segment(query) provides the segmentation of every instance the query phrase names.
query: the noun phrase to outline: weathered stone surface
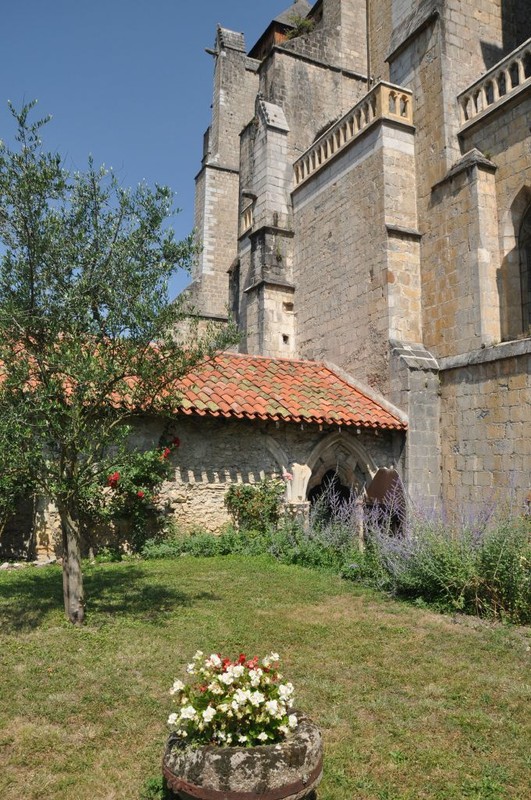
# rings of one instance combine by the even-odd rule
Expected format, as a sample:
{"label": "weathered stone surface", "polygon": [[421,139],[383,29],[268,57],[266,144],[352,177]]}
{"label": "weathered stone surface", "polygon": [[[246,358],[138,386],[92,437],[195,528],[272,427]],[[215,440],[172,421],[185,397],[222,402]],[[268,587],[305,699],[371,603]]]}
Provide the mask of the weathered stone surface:
{"label": "weathered stone surface", "polygon": [[205,746],[196,748],[187,747],[182,749],[172,745],[170,738],[163,760],[163,771],[169,785],[181,798],[193,797],[206,800],[251,800],[256,797],[261,797],[265,800],[301,800],[308,797],[321,780],[323,751],[322,738],[319,729],[305,715],[299,715],[299,727],[281,743],[250,748]]}
{"label": "weathered stone surface", "polygon": [[[410,356],[397,352],[393,342],[421,346],[437,360],[466,359],[467,355],[528,334],[523,305],[531,283],[531,265],[519,239],[523,220],[531,205],[531,18],[528,0],[378,0],[369,6],[356,0],[324,0],[309,12],[314,29],[265,53],[257,71],[259,98],[286,117],[285,131],[269,131],[251,109],[241,138],[239,212],[246,211],[246,229],[233,241],[237,255],[218,262],[222,274],[233,264],[232,305],[243,333],[242,351],[330,360],[386,395],[406,412],[410,423],[405,462],[402,466],[408,492],[416,501],[489,501],[493,486],[522,498],[529,487],[524,475],[531,458],[531,443],[521,437],[519,425],[531,424],[526,388],[514,389],[511,383],[509,413],[504,388],[479,361],[467,365],[467,372],[434,369],[420,375]],[[392,109],[370,108],[356,121],[357,133],[349,147],[339,129],[322,150],[311,146],[381,80],[408,91],[413,107],[413,127],[384,118]],[[475,417],[466,411],[471,390],[493,403],[489,413],[508,420],[486,430],[478,399]],[[525,358],[504,359],[499,352],[498,373],[526,382]],[[448,441],[452,448],[475,448],[474,461],[466,461],[466,482],[461,481],[462,463],[446,454]],[[288,169],[308,152],[312,175],[288,180]],[[222,95],[227,107],[238,105],[242,86]],[[464,119],[461,97],[468,92],[471,117]],[[263,225],[278,226],[279,232],[266,237],[258,233]],[[512,402],[513,390],[521,392],[518,410]],[[263,281],[274,273],[275,289]]]}

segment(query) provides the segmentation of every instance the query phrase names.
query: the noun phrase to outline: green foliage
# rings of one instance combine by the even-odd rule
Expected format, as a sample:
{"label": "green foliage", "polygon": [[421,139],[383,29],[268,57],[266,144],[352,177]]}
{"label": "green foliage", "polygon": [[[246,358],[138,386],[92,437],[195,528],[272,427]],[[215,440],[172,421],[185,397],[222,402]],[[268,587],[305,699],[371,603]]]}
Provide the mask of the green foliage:
{"label": "green foliage", "polygon": [[[170,457],[179,445],[179,438],[173,438],[168,445],[152,450],[143,451],[133,450],[128,453],[128,458],[117,463],[111,462],[106,476],[102,476],[101,485],[91,485],[85,496],[84,511],[89,521],[125,523],[127,543],[137,552],[150,535],[155,536],[163,530],[165,521],[160,509],[157,505],[159,488],[164,480],[170,478],[172,470]],[[120,462],[123,466],[120,471]]]}
{"label": "green foliage", "polygon": [[168,788],[162,775],[146,779],[141,790],[140,800],[169,800],[173,796],[171,792]]}
{"label": "green foliage", "polygon": [[285,490],[285,483],[280,480],[265,478],[257,484],[234,484],[230,486],[225,495],[224,503],[239,528],[264,532],[271,526],[275,526],[279,519],[281,503]]}
{"label": "green foliage", "polygon": [[288,19],[293,28],[287,32],[287,39],[290,40],[311,32],[315,27],[315,21],[304,16],[294,14]]}
{"label": "green foliage", "polygon": [[433,606],[444,611],[473,614],[525,625],[531,623],[531,538],[528,518],[511,516],[491,521],[483,531],[474,531],[470,525],[459,528],[437,521],[410,518],[408,534],[402,537],[392,533],[392,528],[379,514],[377,527],[370,518],[365,519],[366,533],[364,550],[359,549],[357,522],[343,513],[343,519],[333,518],[325,522],[318,508],[314,508],[307,531],[291,520],[284,520],[276,526],[264,526],[252,530],[228,528],[219,537],[206,532],[147,541],[142,551],[144,558],[159,558],[189,555],[208,557],[237,554],[253,556],[267,554],[284,563],[335,572],[347,579],[414,601],[419,606]]}
{"label": "green foliage", "polygon": [[490,521],[482,530],[473,530],[471,526],[459,527],[416,519],[411,520],[408,535],[402,539],[373,528],[368,533],[366,550],[356,558],[356,569],[344,574],[365,584],[390,591],[399,596],[414,600],[418,604],[429,604],[446,611],[468,613],[523,624],[531,623],[531,533],[528,517],[502,515]]}
{"label": "green foliage", "polygon": [[[175,382],[191,367],[234,339],[233,329],[212,331],[201,337],[191,328],[188,341],[178,341],[172,332],[186,318],[182,303],[168,301],[168,280],[177,267],[188,269],[196,251],[192,238],[178,243],[167,221],[173,213],[173,193],[166,187],[140,185],[132,190],[123,188],[111,171],[96,168],[90,160],[86,172],[68,173],[59,155],[42,150],[40,135],[47,120],[29,122],[34,103],[12,111],[17,127],[15,147],[0,142],[0,360],[4,366],[0,391],[0,418],[10,422],[0,424],[0,468],[6,466],[4,503],[11,502],[27,484],[56,502],[65,535],[66,555],[74,560],[64,575],[79,575],[80,513],[109,473],[111,454],[115,469],[126,474],[142,468],[138,455],[129,451],[126,445],[131,420],[151,412],[171,418],[178,400]],[[84,605],[79,591],[78,606]]]}

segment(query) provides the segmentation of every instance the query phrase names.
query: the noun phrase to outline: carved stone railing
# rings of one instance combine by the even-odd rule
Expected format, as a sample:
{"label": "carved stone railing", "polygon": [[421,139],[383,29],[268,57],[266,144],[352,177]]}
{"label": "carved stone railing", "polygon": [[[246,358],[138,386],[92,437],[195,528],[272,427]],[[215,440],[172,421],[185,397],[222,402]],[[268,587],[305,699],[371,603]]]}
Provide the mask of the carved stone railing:
{"label": "carved stone railing", "polygon": [[295,187],[301,185],[344,149],[370,125],[380,119],[387,119],[413,125],[412,102],[412,95],[410,91],[388,83],[380,82],[357,103],[353,108],[316,140],[294,164],[295,180]]}
{"label": "carved stone railing", "polygon": [[531,84],[531,40],[530,38],[508,56],[493,67],[479,79],[458,96],[458,101],[460,110],[461,124],[464,125],[485,112],[503,103],[510,97],[522,90],[524,86]]}

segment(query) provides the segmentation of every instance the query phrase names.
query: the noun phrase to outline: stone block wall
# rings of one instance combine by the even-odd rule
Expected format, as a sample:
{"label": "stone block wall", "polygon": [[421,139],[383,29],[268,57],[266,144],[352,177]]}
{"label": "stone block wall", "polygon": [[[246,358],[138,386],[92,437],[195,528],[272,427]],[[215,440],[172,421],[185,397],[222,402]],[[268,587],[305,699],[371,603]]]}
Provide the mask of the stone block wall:
{"label": "stone block wall", "polygon": [[239,135],[243,127],[253,116],[256,93],[258,89],[257,63],[246,56],[244,36],[218,27],[215,50],[214,89],[211,125],[205,138],[205,149],[201,171],[196,178],[195,225],[200,250],[192,272],[193,282],[187,292],[190,304],[200,314],[222,318],[227,316],[229,288],[227,272],[236,257],[239,221],[238,197],[239,193],[240,142]]}
{"label": "stone block wall", "polygon": [[196,181],[196,201],[195,228],[198,235],[200,250],[193,271],[194,282],[188,291],[190,303],[198,313],[222,318],[227,315],[228,297],[228,270],[237,254],[238,218],[238,201],[239,179],[237,171],[207,164],[202,170]]}
{"label": "stone block wall", "polygon": [[[260,91],[265,100],[281,107],[285,113],[290,132],[288,138],[288,155],[292,162],[313,142],[317,134],[347,111],[366,92],[366,80],[354,73],[340,69],[334,61],[309,61],[288,50],[284,46],[274,51],[260,67]],[[295,38],[293,45],[299,41]]]}
{"label": "stone block wall", "polygon": [[[183,531],[201,528],[217,533],[230,519],[224,506],[224,497],[229,486],[234,483],[255,483],[266,477],[281,477],[284,470],[293,474],[295,480],[286,484],[286,499],[290,502],[304,504],[313,469],[318,470],[325,461],[334,469],[347,459],[351,473],[356,472],[360,490],[379,467],[399,466],[404,436],[394,432],[360,430],[318,426],[231,419],[175,417],[171,430],[180,437],[180,448],[171,455],[173,478],[161,485],[159,508]],[[39,506],[37,519],[33,516],[34,506],[27,503],[17,521],[19,526],[8,541],[9,553],[0,540],[0,558],[27,553],[49,556],[60,552],[60,534],[57,516],[52,509]],[[131,445],[141,449],[149,449],[158,446],[164,429],[161,420],[146,418],[138,422],[131,436]],[[98,544],[112,544],[112,531],[99,530],[91,533],[90,543],[97,549]],[[316,452],[322,453],[318,464]]]}
{"label": "stone block wall", "polygon": [[385,252],[384,199],[385,188],[382,167],[382,127],[374,126],[293,193],[294,225],[297,237],[294,257],[294,281],[297,287],[296,298],[299,355],[304,358],[333,361],[385,395],[387,384],[387,280]]}
{"label": "stone block wall", "polygon": [[494,231],[498,239],[498,251],[497,276],[498,297],[496,307],[499,316],[500,336],[501,340],[509,340],[522,334],[520,270],[520,257],[517,238],[522,219],[531,202],[531,168],[530,149],[531,109],[531,91],[520,96],[516,101],[503,106],[499,111],[494,111],[475,123],[466,127],[461,135],[463,150],[477,148],[491,159],[496,166],[495,185],[495,195],[497,210]]}
{"label": "stone block wall", "polygon": [[404,475],[408,496],[418,508],[428,511],[440,509],[441,502],[440,417],[440,392],[438,363],[428,351],[419,343],[413,344],[404,342],[392,341],[390,366],[391,378],[390,396],[394,403],[408,415],[408,432],[405,451]]}
{"label": "stone block wall", "polygon": [[[293,192],[294,224],[296,234],[294,260],[294,275],[299,355],[306,358],[329,359],[384,394],[388,388],[388,352],[389,330],[418,339],[420,299],[418,253],[418,243],[410,238],[389,252],[387,224],[416,230],[415,176],[413,133],[409,127],[377,122],[330,162],[312,176]],[[412,312],[406,322],[403,312]]]}
{"label": "stone block wall", "polygon": [[494,165],[478,155],[477,158],[464,159],[447,178],[433,189],[431,207],[433,220],[444,224],[444,236],[440,227],[432,227],[424,238],[422,255],[426,262],[424,272],[423,295],[424,344],[439,357],[467,352],[500,340],[497,280],[499,261],[497,230],[497,212]]}
{"label": "stone block wall", "polygon": [[446,502],[462,508],[505,502],[512,497],[515,509],[520,507],[531,484],[531,339],[509,344],[503,344],[458,358],[441,360],[441,444],[443,489]]}
{"label": "stone block wall", "polygon": [[309,59],[330,63],[363,76],[367,74],[367,60],[366,11],[365,0],[324,0],[320,15],[312,17],[317,21],[315,29],[309,33],[283,43],[283,47]]}

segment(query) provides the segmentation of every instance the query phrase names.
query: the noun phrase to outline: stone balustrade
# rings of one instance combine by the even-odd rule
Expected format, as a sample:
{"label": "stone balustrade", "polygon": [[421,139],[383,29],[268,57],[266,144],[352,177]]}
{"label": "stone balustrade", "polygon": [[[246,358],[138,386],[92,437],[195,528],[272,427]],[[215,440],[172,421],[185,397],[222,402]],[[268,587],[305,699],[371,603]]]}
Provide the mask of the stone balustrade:
{"label": "stone balustrade", "polygon": [[361,99],[356,105],[314,142],[294,164],[295,180],[296,188],[318,171],[377,120],[386,119],[412,125],[413,121],[411,92],[398,86],[381,81]]}
{"label": "stone balustrade", "polygon": [[493,67],[479,79],[458,96],[458,100],[462,126],[485,112],[504,102],[519,91],[526,85],[531,85],[531,40],[530,38],[508,56]]}

